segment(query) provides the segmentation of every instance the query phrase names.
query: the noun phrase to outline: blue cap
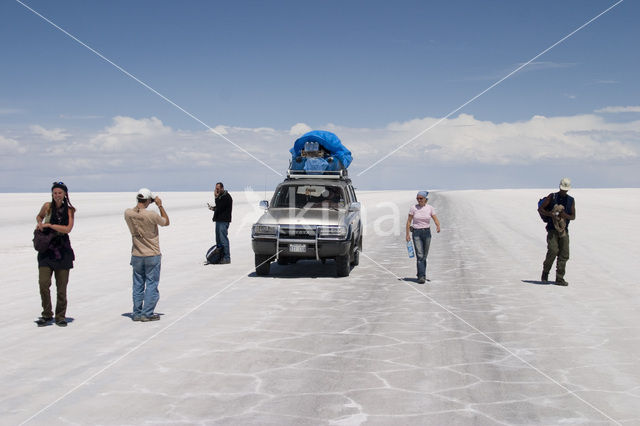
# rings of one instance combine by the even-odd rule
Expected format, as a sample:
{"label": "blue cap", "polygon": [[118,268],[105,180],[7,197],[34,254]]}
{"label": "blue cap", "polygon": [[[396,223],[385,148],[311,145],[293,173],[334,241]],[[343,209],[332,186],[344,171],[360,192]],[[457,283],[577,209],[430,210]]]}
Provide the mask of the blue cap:
{"label": "blue cap", "polygon": [[417,194],[417,196],[421,196],[425,198],[426,200],[428,197],[428,193],[430,192],[426,191],[419,191]]}

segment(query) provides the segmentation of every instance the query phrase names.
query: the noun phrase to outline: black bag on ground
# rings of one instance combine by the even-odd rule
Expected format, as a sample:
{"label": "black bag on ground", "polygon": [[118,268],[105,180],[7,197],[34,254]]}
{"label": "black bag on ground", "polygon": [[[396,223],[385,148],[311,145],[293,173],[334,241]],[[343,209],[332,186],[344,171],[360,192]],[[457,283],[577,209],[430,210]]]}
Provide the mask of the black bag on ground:
{"label": "black bag on ground", "polygon": [[215,264],[219,263],[222,259],[223,253],[223,247],[220,247],[216,245],[215,245],[208,249],[206,253],[206,259],[208,264]]}

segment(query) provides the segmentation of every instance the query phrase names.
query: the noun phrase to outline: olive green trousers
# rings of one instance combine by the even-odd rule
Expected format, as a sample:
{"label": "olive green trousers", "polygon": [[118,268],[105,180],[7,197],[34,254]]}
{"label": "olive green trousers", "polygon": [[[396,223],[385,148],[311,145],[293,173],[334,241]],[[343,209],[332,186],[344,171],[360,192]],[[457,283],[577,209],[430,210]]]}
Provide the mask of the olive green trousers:
{"label": "olive green trousers", "polygon": [[60,321],[65,319],[67,304],[67,287],[69,276],[69,270],[53,270],[48,267],[39,267],[39,285],[42,307],[43,308],[42,315],[43,318],[53,318],[54,316],[52,309],[52,305],[50,293],[50,289],[52,282],[52,275],[55,275],[56,287],[56,297],[55,320]]}
{"label": "olive green trousers", "polygon": [[570,256],[569,241],[569,236],[568,232],[565,232],[564,236],[560,237],[557,231],[555,230],[549,230],[547,236],[547,251],[545,260],[543,264],[543,273],[548,274],[557,257],[556,268],[556,281],[564,279],[566,264]]}

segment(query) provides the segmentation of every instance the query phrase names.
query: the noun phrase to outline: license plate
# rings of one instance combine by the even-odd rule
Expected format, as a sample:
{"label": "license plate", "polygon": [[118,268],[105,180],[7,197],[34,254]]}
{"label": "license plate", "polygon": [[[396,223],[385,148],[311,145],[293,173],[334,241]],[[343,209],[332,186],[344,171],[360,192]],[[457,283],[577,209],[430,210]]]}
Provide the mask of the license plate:
{"label": "license plate", "polygon": [[289,251],[293,253],[302,253],[306,252],[306,244],[290,244],[289,247]]}

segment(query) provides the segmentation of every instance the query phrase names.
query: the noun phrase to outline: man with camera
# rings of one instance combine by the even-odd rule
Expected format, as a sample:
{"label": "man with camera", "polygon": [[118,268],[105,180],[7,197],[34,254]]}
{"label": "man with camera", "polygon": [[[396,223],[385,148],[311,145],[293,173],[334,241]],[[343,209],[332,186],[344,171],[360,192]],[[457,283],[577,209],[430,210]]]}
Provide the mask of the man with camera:
{"label": "man with camera", "polygon": [[[161,254],[159,244],[158,226],[169,226],[170,220],[162,204],[162,200],[146,188],[141,188],[136,195],[137,205],[133,208],[127,209],[124,214],[125,220],[132,236],[132,254],[130,263],[133,269],[133,307],[132,320],[145,322],[159,320],[160,316],[153,311],[159,299],[158,287],[161,267]],[[155,201],[160,214],[147,209]]]}

